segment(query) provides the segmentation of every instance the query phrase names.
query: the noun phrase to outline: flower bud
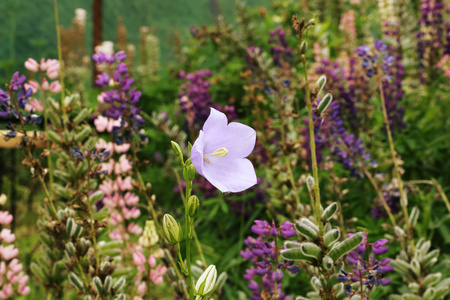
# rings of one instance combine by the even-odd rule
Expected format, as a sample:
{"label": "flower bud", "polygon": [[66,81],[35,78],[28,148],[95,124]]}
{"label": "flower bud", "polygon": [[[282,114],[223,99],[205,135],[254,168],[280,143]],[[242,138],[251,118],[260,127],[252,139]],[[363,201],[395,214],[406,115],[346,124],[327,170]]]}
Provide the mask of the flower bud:
{"label": "flower bud", "polygon": [[315,183],[314,178],[310,175],[309,175],[306,180],[306,182],[309,192],[311,192],[311,191],[314,187]]}
{"label": "flower bud", "polygon": [[183,176],[185,180],[191,182],[195,177],[195,168],[192,163],[191,161],[189,165],[187,160],[186,165],[183,170]]}
{"label": "flower bud", "polygon": [[215,265],[210,265],[203,273],[198,280],[195,287],[195,291],[197,295],[204,296],[212,294],[215,288],[215,285],[217,277],[217,271]]}
{"label": "flower bud", "polygon": [[317,110],[317,111],[319,115],[323,113],[329,106],[331,103],[333,99],[332,95],[329,93],[327,93],[323,98],[319,104]]}
{"label": "flower bud", "polygon": [[163,218],[163,230],[165,235],[168,242],[174,245],[179,243],[182,239],[183,237],[183,233],[180,224],[176,222],[176,221],[171,215],[167,214],[165,214]]}
{"label": "flower bud", "polygon": [[325,75],[323,75],[319,77],[319,78],[316,82],[314,86],[313,91],[315,95],[319,95],[323,89],[327,81],[327,79]]}
{"label": "flower bud", "polygon": [[4,205],[5,204],[7,200],[7,196],[5,194],[1,194],[0,197],[0,205]]}
{"label": "flower bud", "polygon": [[198,214],[199,208],[199,200],[197,196],[194,195],[190,197],[187,204],[188,215],[192,218],[196,218]]}
{"label": "flower bud", "polygon": [[177,143],[173,141],[171,141],[172,147],[175,154],[182,164],[184,164],[183,156],[181,148],[178,143]]}
{"label": "flower bud", "polygon": [[303,41],[300,46],[300,50],[301,54],[305,54],[307,52],[308,48],[308,43],[305,41]]}

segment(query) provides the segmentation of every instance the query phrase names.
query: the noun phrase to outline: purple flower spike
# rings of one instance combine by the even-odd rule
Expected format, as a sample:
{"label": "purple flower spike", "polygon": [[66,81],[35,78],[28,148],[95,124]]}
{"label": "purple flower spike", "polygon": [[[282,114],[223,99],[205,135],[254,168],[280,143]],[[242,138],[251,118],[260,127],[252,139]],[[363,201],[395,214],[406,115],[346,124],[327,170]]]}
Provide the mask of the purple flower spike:
{"label": "purple flower spike", "polygon": [[206,178],[208,181],[222,192],[240,192],[249,188],[257,183],[257,179],[253,165],[246,157],[251,153],[254,148],[256,140],[256,134],[255,130],[248,126],[237,122],[228,123],[226,115],[212,108],[210,114],[192,148],[191,157],[194,166],[198,173]]}
{"label": "purple flower spike", "polygon": [[388,250],[389,249],[388,246],[383,246],[389,241],[386,239],[380,239],[373,244],[372,249],[373,253],[376,255],[380,255],[386,253]]}

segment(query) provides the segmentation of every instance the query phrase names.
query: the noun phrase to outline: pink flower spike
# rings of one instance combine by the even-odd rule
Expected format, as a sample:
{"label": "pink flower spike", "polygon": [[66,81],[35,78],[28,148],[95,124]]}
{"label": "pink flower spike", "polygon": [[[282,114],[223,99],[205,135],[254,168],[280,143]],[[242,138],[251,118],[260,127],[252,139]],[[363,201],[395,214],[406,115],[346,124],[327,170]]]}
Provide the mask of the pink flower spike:
{"label": "pink flower spike", "polygon": [[94,121],[94,125],[95,125],[97,131],[99,132],[103,132],[107,129],[108,123],[108,118],[102,116],[98,116]]}
{"label": "pink flower spike", "polygon": [[2,241],[7,243],[11,243],[15,241],[15,234],[11,233],[11,230],[9,229],[4,228],[0,233],[0,237]]}
{"label": "pink flower spike", "polygon": [[16,248],[14,248],[14,245],[10,245],[6,247],[0,246],[0,254],[5,260],[9,260],[17,256],[19,252],[20,251]]}
{"label": "pink flower spike", "polygon": [[16,258],[9,263],[8,268],[12,270],[14,273],[18,273],[22,271],[23,269],[23,268],[22,264],[20,264],[18,259]]}
{"label": "pink flower spike", "polygon": [[50,85],[49,89],[50,91],[51,92],[56,94],[60,93],[62,89],[61,85],[59,81],[53,81]]}
{"label": "pink flower spike", "polygon": [[125,154],[123,154],[119,159],[119,160],[115,165],[115,174],[118,175],[124,173],[126,173],[132,169],[132,167],[128,159],[127,159]]}
{"label": "pink flower spike", "polygon": [[25,62],[25,68],[30,71],[36,73],[39,69],[39,65],[34,59],[30,58]]}
{"label": "pink flower spike", "polygon": [[49,89],[49,85],[48,81],[44,78],[43,80],[42,78],[42,88],[43,90],[47,90]]}
{"label": "pink flower spike", "polygon": [[24,285],[20,285],[22,286],[19,286],[18,290],[19,294],[21,294],[23,296],[27,296],[30,292],[30,287]]}
{"label": "pink flower spike", "polygon": [[25,107],[26,110],[29,111],[33,110],[35,112],[42,112],[44,110],[43,105],[40,101],[35,98],[32,99],[28,101],[30,102],[26,104]]}
{"label": "pink flower spike", "polygon": [[128,176],[123,179],[119,176],[116,181],[116,183],[119,189],[122,191],[132,190],[133,188],[131,180],[131,176]]}
{"label": "pink flower spike", "polygon": [[236,122],[228,123],[227,116],[211,107],[211,112],[191,150],[191,158],[196,171],[222,192],[239,192],[248,189],[257,183],[256,173],[252,164],[246,157],[253,151],[256,140],[256,131],[249,126]]}
{"label": "pink flower spike", "polygon": [[129,232],[135,235],[140,235],[142,234],[143,230],[141,227],[134,223],[130,223],[128,226],[128,232]]}
{"label": "pink flower spike", "polygon": [[144,254],[138,251],[137,251],[133,253],[132,258],[133,256],[133,261],[137,266],[142,265],[144,265],[146,261]]}
{"label": "pink flower spike", "polygon": [[130,144],[126,143],[125,143],[121,145],[114,144],[114,148],[117,154],[118,153],[123,153],[128,152],[129,148],[130,148]]}
{"label": "pink flower spike", "polygon": [[135,205],[139,203],[139,198],[136,194],[128,192],[127,192],[124,197],[125,203],[130,206]]}
{"label": "pink flower spike", "polygon": [[115,162],[113,161],[115,160],[109,159],[111,160],[107,163],[102,163],[102,168],[101,170],[102,172],[105,171],[108,173],[106,174],[111,174],[114,169]]}
{"label": "pink flower spike", "polygon": [[144,295],[147,290],[146,283],[147,282],[143,281],[138,285],[137,293],[138,291],[138,294],[143,295]]}
{"label": "pink flower spike", "polygon": [[0,224],[10,224],[12,222],[13,218],[13,216],[6,211],[0,211]]}
{"label": "pink flower spike", "polygon": [[38,82],[33,80],[29,80],[28,83],[25,84],[25,88],[27,89],[30,88],[33,90],[33,94],[35,94],[40,88],[40,86]]}
{"label": "pink flower spike", "polygon": [[42,58],[40,63],[40,67],[41,71],[45,71],[47,68],[48,67],[46,62],[44,58]]}
{"label": "pink flower spike", "polygon": [[155,259],[154,255],[151,254],[148,259],[148,262],[149,266],[153,268],[154,267],[155,267],[157,262],[156,261],[156,257]]}

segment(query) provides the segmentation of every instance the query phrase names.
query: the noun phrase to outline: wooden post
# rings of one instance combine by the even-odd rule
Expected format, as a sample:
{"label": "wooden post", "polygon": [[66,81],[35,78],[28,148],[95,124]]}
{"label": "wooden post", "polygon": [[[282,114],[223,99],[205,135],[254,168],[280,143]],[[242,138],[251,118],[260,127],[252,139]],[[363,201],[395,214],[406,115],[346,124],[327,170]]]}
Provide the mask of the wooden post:
{"label": "wooden post", "polygon": [[[102,4],[103,0],[93,0],[93,46],[92,44],[93,55],[95,52],[95,47],[101,44],[102,42]],[[94,64],[93,68],[92,85],[95,86],[95,81],[96,77],[98,74],[98,72]]]}

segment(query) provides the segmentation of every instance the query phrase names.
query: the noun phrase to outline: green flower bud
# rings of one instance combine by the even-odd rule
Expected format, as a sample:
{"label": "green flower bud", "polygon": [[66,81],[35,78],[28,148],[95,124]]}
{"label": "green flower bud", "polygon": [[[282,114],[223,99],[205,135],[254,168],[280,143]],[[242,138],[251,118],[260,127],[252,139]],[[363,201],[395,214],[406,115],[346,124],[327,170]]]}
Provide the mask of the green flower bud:
{"label": "green flower bud", "polygon": [[329,93],[327,93],[323,98],[321,102],[320,102],[318,106],[317,111],[319,115],[323,113],[329,106],[331,103],[333,99],[333,96]]}
{"label": "green flower bud", "polygon": [[301,54],[305,54],[307,52],[308,48],[308,43],[305,41],[303,41],[300,46],[300,52]]}
{"label": "green flower bud", "polygon": [[165,235],[168,242],[174,245],[179,243],[182,239],[183,237],[183,233],[180,224],[176,222],[176,221],[171,215],[167,214],[165,214],[163,218],[163,230]]}
{"label": "green flower bud", "polygon": [[315,182],[314,178],[310,175],[309,175],[306,180],[307,187],[310,193],[314,188]]}
{"label": "green flower bud", "polygon": [[177,142],[171,141],[172,146],[174,153],[177,157],[181,163],[182,164],[184,164],[184,161],[182,152],[181,148]]}
{"label": "green flower bud", "polygon": [[192,218],[196,218],[198,214],[199,210],[199,200],[197,196],[194,195],[190,197],[187,203],[187,205],[188,215]]}
{"label": "green flower bud", "polygon": [[323,75],[319,77],[319,78],[316,82],[313,88],[313,91],[315,95],[319,95],[323,89],[327,81],[327,79],[325,75]]}
{"label": "green flower bud", "polygon": [[192,182],[195,177],[195,168],[189,158],[186,162],[186,164],[183,170],[183,176],[186,181]]}
{"label": "green flower bud", "polygon": [[198,280],[195,286],[195,293],[200,296],[204,296],[212,294],[212,292],[214,292],[216,280],[217,278],[217,271],[215,265],[210,265],[203,273]]}

